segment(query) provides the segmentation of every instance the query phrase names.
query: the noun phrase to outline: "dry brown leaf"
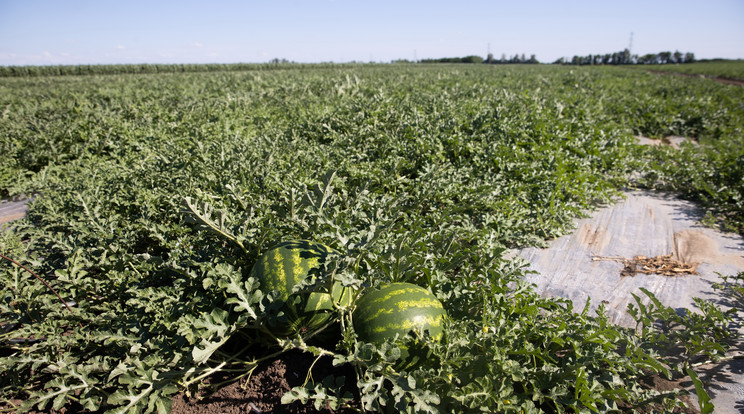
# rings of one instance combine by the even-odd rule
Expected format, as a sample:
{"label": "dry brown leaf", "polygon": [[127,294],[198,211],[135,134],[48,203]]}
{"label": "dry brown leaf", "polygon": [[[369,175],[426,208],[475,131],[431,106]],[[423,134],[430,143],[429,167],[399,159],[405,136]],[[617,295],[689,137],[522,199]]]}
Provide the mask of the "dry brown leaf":
{"label": "dry brown leaf", "polygon": [[635,256],[631,259],[619,257],[610,257],[594,256],[591,260],[608,260],[620,262],[624,264],[624,268],[621,272],[621,276],[633,276],[638,273],[649,274],[657,274],[665,276],[677,276],[685,274],[696,274],[697,263],[686,263],[675,260],[671,254],[649,258],[641,255]]}

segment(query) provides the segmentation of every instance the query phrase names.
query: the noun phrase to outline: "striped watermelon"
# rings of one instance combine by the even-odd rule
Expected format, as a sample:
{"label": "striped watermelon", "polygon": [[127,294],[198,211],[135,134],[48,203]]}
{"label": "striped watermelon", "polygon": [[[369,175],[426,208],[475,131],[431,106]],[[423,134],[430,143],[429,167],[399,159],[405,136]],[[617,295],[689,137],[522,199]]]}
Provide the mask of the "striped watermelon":
{"label": "striped watermelon", "polygon": [[443,334],[443,323],[446,313],[440,301],[428,290],[422,287],[408,283],[392,283],[380,289],[365,293],[358,301],[353,316],[354,328],[360,339],[366,342],[379,344],[398,335],[402,336],[413,330],[427,331],[433,339],[440,340]]}
{"label": "striped watermelon", "polygon": [[292,290],[296,285],[310,277],[324,277],[324,275],[309,275],[312,270],[319,268],[329,254],[336,252],[332,249],[320,243],[304,240],[292,240],[278,244],[261,255],[253,267],[250,276],[259,280],[262,291],[267,293],[273,291],[278,295],[275,299],[282,302],[281,309],[287,320],[272,321],[270,328],[276,336],[290,336],[298,333],[303,334],[311,332],[323,326],[335,316],[333,302],[346,306],[350,305],[352,298],[351,291],[337,282],[332,286],[331,294],[323,292],[297,293],[292,295]]}

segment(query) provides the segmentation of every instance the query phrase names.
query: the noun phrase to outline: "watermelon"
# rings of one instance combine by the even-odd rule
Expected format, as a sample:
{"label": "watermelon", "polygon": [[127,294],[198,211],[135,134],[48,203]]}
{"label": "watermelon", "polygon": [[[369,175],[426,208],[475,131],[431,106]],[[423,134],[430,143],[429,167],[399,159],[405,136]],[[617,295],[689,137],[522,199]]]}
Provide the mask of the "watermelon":
{"label": "watermelon", "polygon": [[269,329],[277,336],[284,337],[312,332],[326,324],[335,316],[334,302],[343,306],[350,306],[352,298],[350,289],[344,287],[336,281],[331,288],[331,294],[324,292],[303,292],[291,293],[294,287],[309,278],[314,282],[316,277],[328,277],[325,275],[311,274],[311,271],[319,268],[329,254],[338,253],[326,245],[306,240],[293,240],[280,243],[262,254],[252,268],[250,276],[258,279],[262,291],[266,293],[273,291],[276,295],[275,300],[280,302],[280,309],[284,317],[268,321]]}
{"label": "watermelon", "polygon": [[427,331],[430,337],[438,341],[443,335],[443,323],[446,313],[441,302],[428,290],[422,287],[408,283],[392,283],[379,289],[365,293],[359,300],[352,316],[354,328],[360,339],[366,342],[380,344],[389,339],[394,339],[396,335],[403,336],[414,330],[422,332]]}

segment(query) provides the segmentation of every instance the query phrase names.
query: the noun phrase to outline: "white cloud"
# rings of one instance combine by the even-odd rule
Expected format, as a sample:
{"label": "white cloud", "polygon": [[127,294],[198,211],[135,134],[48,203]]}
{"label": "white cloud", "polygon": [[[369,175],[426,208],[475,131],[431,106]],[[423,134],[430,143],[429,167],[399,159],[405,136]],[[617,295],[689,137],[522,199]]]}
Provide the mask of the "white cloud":
{"label": "white cloud", "polygon": [[52,53],[48,51],[43,51],[41,54],[41,61],[48,64],[60,64],[60,61],[52,55]]}
{"label": "white cloud", "polygon": [[203,47],[203,43],[199,42],[196,42],[192,45],[197,48],[201,48]]}

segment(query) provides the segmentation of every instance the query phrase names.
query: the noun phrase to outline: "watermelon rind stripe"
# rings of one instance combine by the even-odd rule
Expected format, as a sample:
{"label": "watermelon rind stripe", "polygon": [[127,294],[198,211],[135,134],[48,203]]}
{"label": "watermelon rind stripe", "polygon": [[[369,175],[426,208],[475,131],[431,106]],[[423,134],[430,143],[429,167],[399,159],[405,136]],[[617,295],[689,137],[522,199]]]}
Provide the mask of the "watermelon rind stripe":
{"label": "watermelon rind stripe", "polygon": [[280,336],[288,336],[300,331],[307,332],[321,327],[333,318],[335,311],[333,303],[334,299],[344,306],[350,306],[353,297],[350,288],[343,287],[339,282],[334,283],[331,294],[319,292],[301,293],[292,293],[296,286],[307,279],[309,283],[314,283],[318,277],[326,277],[319,274],[310,274],[311,270],[319,268],[328,254],[339,253],[331,248],[320,243],[306,240],[290,240],[275,245],[259,257],[251,271],[251,275],[260,281],[261,290],[265,293],[275,292],[275,299],[284,303],[281,311],[284,316],[279,323],[277,320],[268,321],[273,333]]}
{"label": "watermelon rind stripe", "polygon": [[446,313],[440,301],[429,291],[422,287],[408,283],[393,283],[379,289],[365,293],[359,300],[352,316],[355,330],[361,340],[372,342],[379,342],[406,334],[412,330],[428,331],[432,339],[439,340],[443,335],[443,324]]}
{"label": "watermelon rind stripe", "polygon": [[[415,308],[416,309],[421,309],[425,308],[430,309],[443,309],[442,303],[435,299],[427,298],[417,300],[413,300],[394,303],[392,307],[379,309],[375,312],[364,315],[360,318],[359,322],[366,322],[380,317],[387,314],[388,315],[396,313],[403,312],[407,309]],[[374,301],[370,303],[385,303],[381,301]]]}
{"label": "watermelon rind stripe", "polygon": [[392,330],[402,330],[409,331],[413,329],[425,326],[431,325],[440,324],[442,320],[442,315],[439,315],[435,317],[427,316],[418,316],[417,318],[410,320],[397,324],[389,324],[382,326],[377,327],[370,329],[370,332],[379,333]]}

